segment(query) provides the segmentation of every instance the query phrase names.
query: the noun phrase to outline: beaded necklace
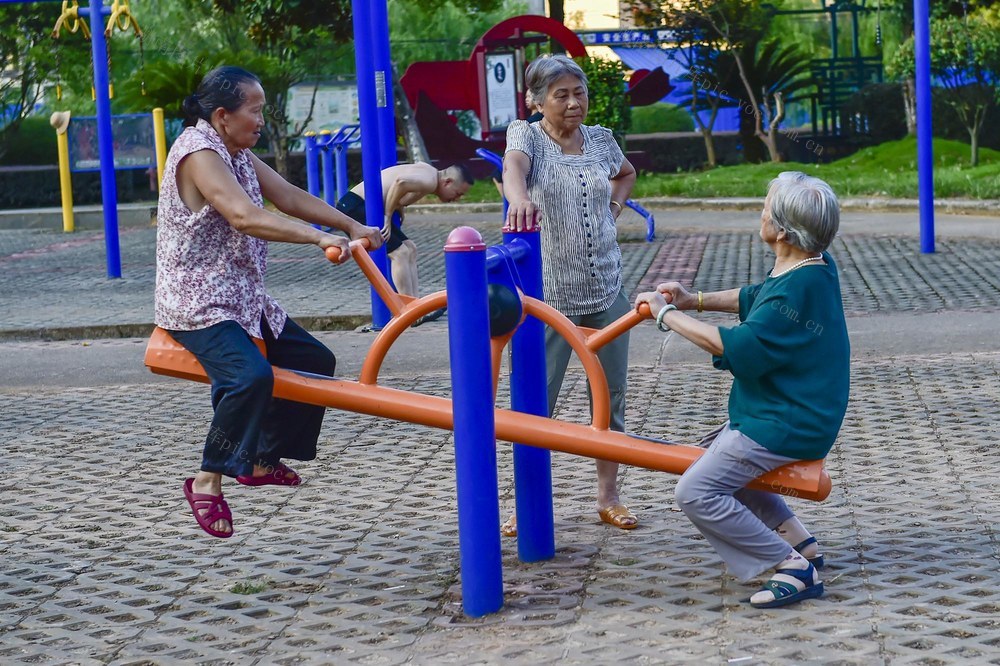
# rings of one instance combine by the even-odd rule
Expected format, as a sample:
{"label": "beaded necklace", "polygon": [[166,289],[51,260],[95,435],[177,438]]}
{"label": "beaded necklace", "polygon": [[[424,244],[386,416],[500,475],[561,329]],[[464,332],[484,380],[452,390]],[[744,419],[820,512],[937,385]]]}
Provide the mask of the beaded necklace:
{"label": "beaded necklace", "polygon": [[777,278],[789,272],[810,262],[821,260],[823,259],[822,254],[814,257],[809,257],[798,262],[786,269],[776,274],[773,273],[773,268],[769,275],[772,278]]}

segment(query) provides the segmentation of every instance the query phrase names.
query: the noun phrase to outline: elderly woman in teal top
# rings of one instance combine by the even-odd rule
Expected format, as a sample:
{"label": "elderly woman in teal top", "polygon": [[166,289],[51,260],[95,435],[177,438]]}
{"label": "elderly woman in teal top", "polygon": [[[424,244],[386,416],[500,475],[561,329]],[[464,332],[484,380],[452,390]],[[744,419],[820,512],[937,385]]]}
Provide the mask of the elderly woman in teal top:
{"label": "elderly woman in teal top", "polygon": [[[538,122],[514,121],[509,125],[503,167],[503,188],[509,203],[507,228],[517,231],[531,229],[540,221],[544,300],[578,325],[600,329],[630,311],[630,303],[622,291],[621,251],[617,243],[615,223],[635,183],[635,171],[606,127],[584,125],[589,105],[586,75],[576,63],[563,55],[537,58],[525,71],[525,84],[542,117]],[[629,341],[626,334],[599,350],[599,358],[608,380],[611,400],[611,429],[623,432]],[[620,499],[617,487],[618,463],[597,460],[597,511],[602,521],[624,530],[637,527],[637,518]],[[568,343],[551,329],[546,330],[546,344],[549,414],[554,409],[571,353]],[[501,531],[509,537],[517,532],[513,517],[504,524]]]}
{"label": "elderly woman in teal top", "polygon": [[[760,237],[776,253],[775,265],[763,283],[721,292],[691,294],[677,282],[662,283],[655,292],[639,294],[635,304],[648,303],[661,331],[672,330],[713,355],[713,366],[733,374],[728,423],[702,441],[709,450],[680,478],[675,495],[682,510],[720,554],[732,574],[745,581],[775,567],[775,573],[749,601],[754,607],[775,607],[822,595],[824,589],[815,569],[824,565],[817,542],[777,494],[744,489],[747,483],[769,471],[793,461],[821,459],[828,454],[840,429],[848,404],[850,352],[836,265],[827,250],[839,227],[839,203],[827,183],[798,172],[785,172],[771,182],[761,218]],[[737,312],[741,323],[733,327],[715,327],[684,314],[681,310]]]}

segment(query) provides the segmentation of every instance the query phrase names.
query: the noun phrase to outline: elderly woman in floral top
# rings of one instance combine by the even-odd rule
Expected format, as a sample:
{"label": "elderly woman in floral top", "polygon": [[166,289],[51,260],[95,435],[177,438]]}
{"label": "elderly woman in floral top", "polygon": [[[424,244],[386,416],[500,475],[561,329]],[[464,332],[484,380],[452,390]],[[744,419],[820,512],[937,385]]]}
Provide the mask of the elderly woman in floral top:
{"label": "elderly woman in floral top", "polygon": [[[325,409],[272,398],[273,376],[270,365],[332,376],[337,361],[330,351],[290,319],[264,288],[268,240],[341,248],[343,261],[351,255],[347,239],[264,210],[264,197],[289,216],[348,232],[352,239],[367,238],[374,249],[382,242],[377,228],[363,226],[286,181],[251,152],[264,125],[265,94],[256,76],[237,67],[224,66],[207,73],[195,94],[183,101],[188,126],[169,151],[158,204],[157,275],[155,294],[155,324],[167,330],[202,363],[211,381],[214,416],[205,444],[200,472],[184,481],[184,492],[198,524],[210,535],[226,539],[233,534],[232,514],[222,494],[221,477],[230,475],[243,485],[298,485],[302,479],[280,459],[315,459],[318,436]],[[262,355],[254,341],[263,341],[266,352]]]}
{"label": "elderly woman in floral top", "polygon": [[[600,329],[628,312],[631,307],[622,290],[621,252],[616,240],[616,221],[635,182],[636,173],[607,128],[585,125],[589,102],[586,75],[576,63],[564,56],[549,56],[532,61],[525,74],[526,87],[542,116],[539,122],[514,121],[509,125],[503,167],[503,190],[509,202],[507,227],[514,230],[532,229],[540,217],[544,299],[578,325]],[[598,355],[607,376],[611,395],[611,429],[623,432],[629,340],[625,334],[601,349]],[[597,511],[602,521],[624,530],[637,527],[637,518],[620,500],[617,485],[618,463],[598,460]],[[549,328],[546,337],[549,413],[554,408],[572,350],[562,337]],[[513,518],[501,528],[506,535],[516,534]]]}

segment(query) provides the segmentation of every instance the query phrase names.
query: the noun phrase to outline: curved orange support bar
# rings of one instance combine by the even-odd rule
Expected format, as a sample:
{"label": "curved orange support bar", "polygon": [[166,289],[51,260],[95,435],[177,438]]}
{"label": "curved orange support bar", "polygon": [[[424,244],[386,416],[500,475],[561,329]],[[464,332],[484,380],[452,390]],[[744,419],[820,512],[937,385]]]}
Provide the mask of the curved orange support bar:
{"label": "curved orange support bar", "polygon": [[[412,297],[402,296],[395,291],[386,278],[377,267],[367,252],[370,245],[367,239],[360,239],[350,243],[353,258],[394,317],[400,313]],[[341,263],[342,252],[337,247],[329,247],[324,250],[327,257],[332,263]]]}
{"label": "curved orange support bar", "polygon": [[604,328],[594,332],[587,336],[587,347],[595,352],[640,323],[644,320],[652,318],[648,304],[642,303],[638,311],[632,310]]}
{"label": "curved orange support bar", "polygon": [[493,375],[493,391],[494,405],[496,402],[496,397],[498,388],[500,367],[501,366],[503,349],[507,346],[516,331],[516,330],[501,336],[491,338],[491,364]]}
{"label": "curved orange support bar", "polygon": [[[447,305],[447,296],[445,291],[439,291],[408,303],[408,305],[393,313],[393,317],[379,333],[372,344],[362,366],[359,378],[359,383],[367,385],[375,385],[382,364],[391,346],[411,325],[417,319],[422,316]],[[372,261],[372,266],[381,278],[381,274],[377,269]]]}
{"label": "curved orange support bar", "polygon": [[592,401],[592,427],[599,430],[608,430],[610,421],[610,394],[605,372],[595,353],[588,348],[587,340],[579,328],[557,310],[541,301],[531,297],[524,297],[522,301],[525,313],[535,317],[552,328],[564,338],[576,353],[582,363],[590,386]]}
{"label": "curved orange support bar", "polygon": [[[702,448],[656,442],[631,437],[625,434],[497,408],[495,415],[497,439],[599,459],[618,461],[622,463],[680,475],[705,452]],[[297,373],[274,367],[274,397],[446,429],[453,429],[452,403],[449,399],[372,385]],[[820,502],[830,494],[832,484],[821,460],[798,462],[776,469],[750,483],[747,487]],[[155,373],[208,383],[208,378],[199,362],[164,330],[156,327],[146,350],[145,363]]]}

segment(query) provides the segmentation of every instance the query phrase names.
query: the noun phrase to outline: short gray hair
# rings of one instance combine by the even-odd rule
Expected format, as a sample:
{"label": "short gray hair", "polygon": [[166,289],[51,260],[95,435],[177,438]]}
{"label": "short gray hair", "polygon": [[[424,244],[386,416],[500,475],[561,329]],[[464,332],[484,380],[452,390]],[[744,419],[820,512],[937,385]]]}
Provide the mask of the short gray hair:
{"label": "short gray hair", "polygon": [[840,204],[832,189],[826,182],[799,172],[784,172],[770,182],[768,190],[771,222],[777,229],[785,231],[788,243],[808,252],[820,252],[828,248],[839,230],[839,220]]}
{"label": "short gray hair", "polygon": [[544,55],[534,60],[528,67],[525,74],[525,84],[532,101],[537,105],[542,104],[546,98],[550,87],[555,81],[564,76],[569,75],[579,79],[586,91],[588,87],[588,79],[581,67],[569,57],[562,55]]}

